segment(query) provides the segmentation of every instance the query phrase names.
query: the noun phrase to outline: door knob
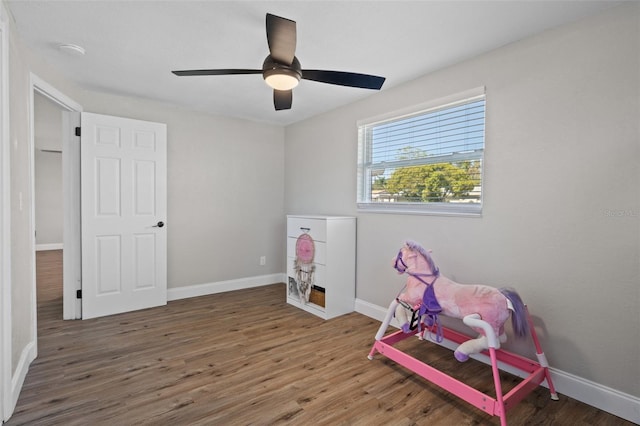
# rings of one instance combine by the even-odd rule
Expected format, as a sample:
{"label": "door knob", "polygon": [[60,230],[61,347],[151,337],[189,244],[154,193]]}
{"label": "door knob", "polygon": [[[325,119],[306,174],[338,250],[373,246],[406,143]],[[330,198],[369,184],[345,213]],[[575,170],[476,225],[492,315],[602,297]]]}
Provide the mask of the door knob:
{"label": "door knob", "polygon": [[157,224],[152,226],[153,227],[157,227],[161,228],[164,227],[164,223],[161,221],[160,220]]}

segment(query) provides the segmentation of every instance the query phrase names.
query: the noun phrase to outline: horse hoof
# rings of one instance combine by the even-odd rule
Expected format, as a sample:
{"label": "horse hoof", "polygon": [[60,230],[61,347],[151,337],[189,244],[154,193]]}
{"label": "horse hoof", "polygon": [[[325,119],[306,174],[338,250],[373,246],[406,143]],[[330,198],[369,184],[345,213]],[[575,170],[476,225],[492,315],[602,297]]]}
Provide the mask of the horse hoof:
{"label": "horse hoof", "polygon": [[456,359],[460,362],[466,362],[469,358],[469,356],[463,353],[458,351],[454,351],[454,355]]}

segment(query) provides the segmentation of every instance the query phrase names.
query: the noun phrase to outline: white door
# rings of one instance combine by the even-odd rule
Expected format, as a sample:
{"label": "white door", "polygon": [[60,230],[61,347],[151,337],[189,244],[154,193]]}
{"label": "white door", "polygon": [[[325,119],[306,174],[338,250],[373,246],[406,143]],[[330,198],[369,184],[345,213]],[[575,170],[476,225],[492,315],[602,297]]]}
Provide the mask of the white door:
{"label": "white door", "polygon": [[167,286],[166,259],[166,153],[166,124],[87,113],[82,113],[81,120],[82,300],[82,318],[85,319],[158,306],[166,304]]}

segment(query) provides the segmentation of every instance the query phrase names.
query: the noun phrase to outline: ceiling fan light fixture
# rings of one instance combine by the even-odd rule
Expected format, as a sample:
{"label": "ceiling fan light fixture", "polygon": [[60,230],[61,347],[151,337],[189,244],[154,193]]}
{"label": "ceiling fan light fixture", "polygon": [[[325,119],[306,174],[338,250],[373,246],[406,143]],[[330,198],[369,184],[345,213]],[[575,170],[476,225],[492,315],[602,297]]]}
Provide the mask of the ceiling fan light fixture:
{"label": "ceiling fan light fixture", "polygon": [[301,77],[300,73],[299,73],[294,70],[282,68],[265,70],[263,76],[266,83],[275,90],[290,90],[297,86]]}
{"label": "ceiling fan light fixture", "polygon": [[379,90],[386,78],[372,75],[340,71],[309,69],[302,70],[301,64],[295,54],[297,30],[295,21],[267,13],[266,18],[266,33],[269,52],[264,61],[261,69],[210,69],[171,71],[178,76],[232,75],[239,74],[262,74],[266,84],[273,89],[274,106],[276,111],[290,109],[292,104],[292,89],[296,87],[301,79],[342,86]]}

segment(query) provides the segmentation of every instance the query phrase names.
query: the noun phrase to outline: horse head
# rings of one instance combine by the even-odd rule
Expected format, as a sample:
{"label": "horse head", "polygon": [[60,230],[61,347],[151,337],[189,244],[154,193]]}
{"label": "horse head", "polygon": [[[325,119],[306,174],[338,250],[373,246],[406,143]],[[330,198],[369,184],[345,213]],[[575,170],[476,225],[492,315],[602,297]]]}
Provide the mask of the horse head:
{"label": "horse head", "polygon": [[397,255],[394,259],[394,268],[398,271],[399,275],[409,271],[416,273],[419,272],[422,274],[437,275],[438,270],[430,254],[430,251],[425,250],[421,245],[408,239],[400,249]]}

